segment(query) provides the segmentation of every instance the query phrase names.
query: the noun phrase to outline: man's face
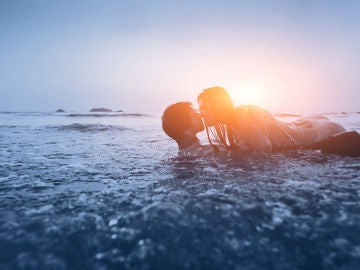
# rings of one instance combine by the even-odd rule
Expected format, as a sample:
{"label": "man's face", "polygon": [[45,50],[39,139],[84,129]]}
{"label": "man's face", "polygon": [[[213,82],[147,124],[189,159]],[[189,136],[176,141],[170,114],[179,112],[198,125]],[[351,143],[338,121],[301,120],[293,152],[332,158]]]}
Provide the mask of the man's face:
{"label": "man's face", "polygon": [[192,109],[190,112],[190,125],[189,129],[196,134],[197,133],[204,130],[204,127],[200,114],[196,112],[196,111]]}

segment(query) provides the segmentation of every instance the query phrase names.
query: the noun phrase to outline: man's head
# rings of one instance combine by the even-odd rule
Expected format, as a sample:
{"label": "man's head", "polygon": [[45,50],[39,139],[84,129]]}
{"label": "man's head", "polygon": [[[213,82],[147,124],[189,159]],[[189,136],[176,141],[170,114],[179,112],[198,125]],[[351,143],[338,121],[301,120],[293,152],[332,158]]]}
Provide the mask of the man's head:
{"label": "man's head", "polygon": [[200,115],[192,108],[192,104],[189,102],[178,102],[167,107],[164,112],[162,118],[162,127],[164,131],[168,136],[172,138],[180,145],[186,136],[195,136],[196,134],[204,129],[202,121]]}

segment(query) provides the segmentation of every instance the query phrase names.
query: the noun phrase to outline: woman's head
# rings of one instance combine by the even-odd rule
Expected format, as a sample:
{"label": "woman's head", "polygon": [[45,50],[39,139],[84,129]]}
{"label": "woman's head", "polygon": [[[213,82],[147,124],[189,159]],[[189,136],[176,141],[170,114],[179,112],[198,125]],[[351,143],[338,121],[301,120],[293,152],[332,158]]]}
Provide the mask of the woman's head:
{"label": "woman's head", "polygon": [[224,88],[220,87],[214,87],[203,90],[202,92],[198,97],[199,109],[202,116],[205,122],[208,126],[212,126],[216,124],[229,122],[234,106],[230,96]]}
{"label": "woman's head", "polygon": [[198,97],[199,109],[204,121],[209,141],[212,145],[212,141],[210,135],[214,137],[217,142],[223,145],[228,148],[233,148],[235,144],[233,134],[234,134],[232,125],[233,119],[234,106],[230,96],[224,88],[220,87],[214,87],[203,90],[202,92]]}
{"label": "woman's head", "polygon": [[192,108],[192,104],[189,102],[178,102],[167,107],[164,112],[162,118],[162,127],[164,131],[168,136],[172,138],[179,144],[186,134],[191,134],[195,136],[195,134],[203,130],[204,128],[200,115]]}

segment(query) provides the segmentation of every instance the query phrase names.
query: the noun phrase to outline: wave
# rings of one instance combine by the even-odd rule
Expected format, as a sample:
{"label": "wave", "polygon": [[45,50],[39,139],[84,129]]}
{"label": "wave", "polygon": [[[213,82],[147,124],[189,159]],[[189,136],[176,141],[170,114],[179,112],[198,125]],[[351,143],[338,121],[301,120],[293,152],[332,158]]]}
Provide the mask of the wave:
{"label": "wave", "polygon": [[19,126],[15,125],[3,124],[5,125],[0,125],[0,127],[5,128],[15,128]]}
{"label": "wave", "polygon": [[360,111],[348,112],[344,112],[345,111],[341,112],[332,112],[320,113],[323,115],[329,115],[342,116],[346,116],[356,114],[360,114]]}
{"label": "wave", "polygon": [[303,116],[302,114],[298,114],[286,113],[275,113],[274,116],[281,117],[299,117]]}
{"label": "wave", "polygon": [[89,132],[95,132],[114,131],[120,131],[129,130],[129,128],[121,126],[112,125],[94,124],[87,124],[75,123],[73,124],[57,126],[47,126],[47,128],[60,130],[63,131],[70,131]]}
{"label": "wave", "polygon": [[34,116],[46,116],[48,115],[73,117],[145,117],[150,116],[149,114],[141,113],[121,113],[117,112],[109,113],[75,113],[77,112],[72,113],[68,113],[48,112],[22,112],[0,111],[0,115],[18,115],[27,116],[25,115]]}
{"label": "wave", "polygon": [[347,113],[349,112],[325,112],[327,113],[322,113],[320,114],[327,115],[344,115],[351,114],[351,112]]}
{"label": "wave", "polygon": [[4,111],[0,111],[0,114],[3,115],[10,115],[25,116],[29,115],[30,116],[44,116],[49,115],[52,113],[44,112],[18,112]]}
{"label": "wave", "polygon": [[79,113],[74,113],[66,115],[68,117],[144,117],[149,116],[148,114],[136,113],[98,113],[87,113],[83,114]]}

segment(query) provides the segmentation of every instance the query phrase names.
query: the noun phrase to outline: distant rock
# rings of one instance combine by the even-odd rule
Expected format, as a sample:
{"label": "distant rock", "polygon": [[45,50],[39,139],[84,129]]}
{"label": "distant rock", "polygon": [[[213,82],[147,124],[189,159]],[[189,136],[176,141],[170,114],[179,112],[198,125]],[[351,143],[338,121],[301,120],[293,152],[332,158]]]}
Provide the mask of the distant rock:
{"label": "distant rock", "polygon": [[123,110],[119,109],[121,110],[116,111],[119,112],[123,112]]}
{"label": "distant rock", "polygon": [[56,110],[57,113],[62,113],[66,111],[62,109],[61,109]]}
{"label": "distant rock", "polygon": [[89,111],[91,112],[112,112],[112,110],[111,109],[103,108],[94,108]]}

